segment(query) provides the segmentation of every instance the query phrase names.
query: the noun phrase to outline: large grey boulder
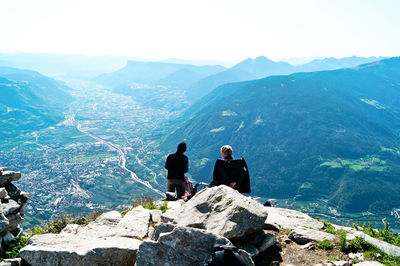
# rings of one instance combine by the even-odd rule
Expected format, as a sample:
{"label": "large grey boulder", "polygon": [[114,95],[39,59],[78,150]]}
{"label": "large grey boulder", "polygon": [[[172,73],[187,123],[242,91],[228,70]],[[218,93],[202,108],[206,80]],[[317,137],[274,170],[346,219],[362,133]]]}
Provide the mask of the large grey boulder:
{"label": "large grey boulder", "polygon": [[323,223],[316,220],[304,213],[298,211],[281,208],[269,207],[265,207],[268,212],[268,216],[265,222],[264,228],[266,229],[281,228],[290,229],[292,230],[296,228],[309,228],[319,230],[323,228]]}
{"label": "large grey boulder", "polygon": [[334,241],[334,235],[322,231],[318,231],[313,229],[301,228],[296,228],[289,234],[289,238],[297,243],[302,245],[307,243],[311,241],[320,242],[324,240]]}
{"label": "large grey boulder", "polygon": [[23,248],[20,252],[21,257],[26,261],[33,266],[68,266],[72,265],[76,266],[91,265],[95,266],[100,265],[113,265],[117,266],[132,265],[136,262],[136,254],[141,241],[135,239],[119,237],[107,237],[101,238],[85,236],[81,236],[73,234],[45,234],[41,235],[37,235],[31,238],[27,246]]}
{"label": "large grey boulder", "polygon": [[192,227],[206,230],[214,234],[223,236],[230,239],[241,238],[246,234],[261,229],[268,214],[266,208],[256,201],[248,197],[244,196],[237,191],[225,185],[204,189],[197,194],[180,208],[176,210],[176,214],[173,222],[180,226]]}
{"label": "large grey boulder", "polygon": [[176,227],[172,232],[160,234],[158,241],[146,240],[140,246],[138,252],[136,265],[139,266],[167,265],[186,266],[203,265],[211,258],[214,244],[230,244],[229,240],[227,239],[208,232],[204,230],[184,227]]}
{"label": "large grey boulder", "polygon": [[150,215],[150,210],[144,209],[141,205],[132,210],[127,213],[118,223],[115,228],[116,235],[120,236],[127,237],[142,239],[148,235],[148,231],[151,214]]}

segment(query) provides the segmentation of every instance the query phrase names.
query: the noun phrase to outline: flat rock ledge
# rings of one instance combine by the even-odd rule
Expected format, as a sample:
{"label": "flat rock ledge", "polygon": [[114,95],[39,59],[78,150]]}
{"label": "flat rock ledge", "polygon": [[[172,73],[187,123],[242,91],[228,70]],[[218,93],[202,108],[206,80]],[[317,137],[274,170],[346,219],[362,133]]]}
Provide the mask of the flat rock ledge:
{"label": "flat rock ledge", "polygon": [[120,265],[124,266],[133,265],[136,260],[136,254],[141,241],[135,239],[120,237],[108,237],[102,238],[65,234],[45,234],[32,237],[28,246],[21,250],[20,254],[23,259],[32,265],[52,266],[59,265],[111,265],[115,266]]}
{"label": "flat rock ledge", "polygon": [[315,219],[304,213],[297,211],[288,209],[271,207],[264,207],[267,209],[268,215],[267,219],[265,220],[264,229],[271,230],[275,230],[277,231],[281,228],[283,228],[292,230],[298,228],[308,228],[312,229],[319,230],[323,228],[323,223]]}
{"label": "flat rock ledge", "polygon": [[150,211],[140,206],[135,208],[122,217],[120,213],[116,211],[107,212],[100,216],[94,221],[85,226],[80,226],[75,224],[67,225],[60,234],[49,234],[37,235],[31,238],[27,246],[21,250],[20,255],[25,261],[34,266],[38,265],[83,265],[134,265],[138,249],[142,241],[136,238],[146,237],[148,234],[150,215]]}
{"label": "flat rock ledge", "polygon": [[319,242],[323,241],[324,240],[328,240],[332,242],[334,241],[334,235],[332,234],[321,231],[318,231],[313,229],[299,228],[295,228],[289,235],[289,239],[290,239],[299,244],[303,245],[308,243],[312,241]]}

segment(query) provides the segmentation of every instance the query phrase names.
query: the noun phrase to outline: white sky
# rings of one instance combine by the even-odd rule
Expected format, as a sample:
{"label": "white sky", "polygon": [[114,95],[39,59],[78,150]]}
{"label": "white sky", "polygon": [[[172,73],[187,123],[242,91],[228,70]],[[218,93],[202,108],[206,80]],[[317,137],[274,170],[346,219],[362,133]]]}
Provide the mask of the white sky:
{"label": "white sky", "polygon": [[225,0],[143,0],[139,1],[129,0],[0,0],[0,52],[13,52],[17,51],[95,55],[126,55],[160,59],[171,58],[194,59],[210,59],[230,61],[263,55],[273,59],[281,58],[311,56],[327,56],[342,57],[355,55],[362,56],[400,56],[400,1],[396,0]]}

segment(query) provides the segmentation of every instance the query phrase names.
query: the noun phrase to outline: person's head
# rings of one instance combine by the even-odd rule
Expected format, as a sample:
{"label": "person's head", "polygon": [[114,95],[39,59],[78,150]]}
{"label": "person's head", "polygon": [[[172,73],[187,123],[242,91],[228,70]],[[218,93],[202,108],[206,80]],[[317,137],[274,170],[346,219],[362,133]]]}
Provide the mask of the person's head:
{"label": "person's head", "polygon": [[186,152],[186,143],[184,142],[180,142],[182,143],[179,143],[177,148],[177,152],[181,152],[182,153]]}
{"label": "person's head", "polygon": [[228,157],[232,157],[232,153],[233,151],[231,146],[229,145],[225,145],[221,147],[221,154],[222,158],[226,159],[224,158]]}

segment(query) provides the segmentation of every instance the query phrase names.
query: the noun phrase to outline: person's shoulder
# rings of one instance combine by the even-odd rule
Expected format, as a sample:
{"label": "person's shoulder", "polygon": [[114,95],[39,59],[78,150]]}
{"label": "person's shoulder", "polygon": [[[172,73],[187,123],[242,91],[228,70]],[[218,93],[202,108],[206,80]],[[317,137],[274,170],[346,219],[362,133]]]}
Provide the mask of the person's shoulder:
{"label": "person's shoulder", "polygon": [[168,154],[167,158],[170,157],[174,157],[176,153],[172,153]]}

